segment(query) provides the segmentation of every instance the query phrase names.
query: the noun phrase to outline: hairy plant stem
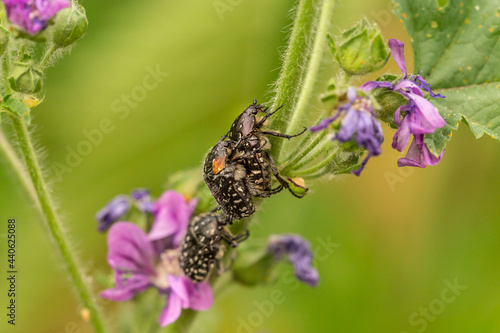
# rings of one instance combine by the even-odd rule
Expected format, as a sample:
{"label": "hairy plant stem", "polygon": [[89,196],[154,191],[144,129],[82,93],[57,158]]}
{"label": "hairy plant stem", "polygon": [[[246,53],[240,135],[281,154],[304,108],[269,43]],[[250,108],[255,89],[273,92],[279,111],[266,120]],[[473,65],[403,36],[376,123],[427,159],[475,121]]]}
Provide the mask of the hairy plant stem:
{"label": "hairy plant stem", "polygon": [[[326,35],[330,28],[335,1],[333,0],[324,0],[321,6],[319,17],[319,23],[315,32],[314,40],[314,44],[308,65],[305,77],[294,112],[290,115],[288,125],[286,129],[286,133],[293,133],[297,131],[302,127],[301,122],[308,119],[308,113],[312,112],[311,107],[320,94],[317,90],[319,72],[327,49],[327,40]],[[287,148],[292,147],[293,142],[289,141],[283,142],[282,151],[287,151]],[[281,161],[282,153],[278,155],[278,161]]]}
{"label": "hairy plant stem", "polygon": [[[319,6],[317,5],[323,0],[300,0],[296,13],[292,30],[279,77],[276,86],[276,93],[273,100],[273,105],[272,109],[276,109],[282,105],[285,106],[283,111],[276,114],[271,121],[270,127],[280,132],[285,133],[287,129],[289,119],[295,110],[296,104],[302,85],[304,74],[311,51],[311,40],[314,35],[315,23]],[[278,163],[283,140],[271,138],[271,155],[275,156]]]}
{"label": "hairy plant stem", "polygon": [[[290,161],[289,162],[285,162],[285,167],[282,171],[283,174],[286,175],[290,169],[294,168],[297,163],[301,162],[302,157],[303,158],[311,152],[311,150],[317,146],[327,134],[327,131],[322,131],[318,133],[317,133],[315,138],[310,144],[306,146],[306,148],[297,155]],[[308,141],[310,137],[311,137],[313,133],[309,132],[307,136],[303,139]]]}
{"label": "hairy plant stem", "polygon": [[12,91],[10,87],[10,82],[9,84],[8,78],[10,74],[10,56],[8,50],[6,50],[5,53],[2,58],[2,67],[4,79],[4,86],[6,95],[10,94]]}
{"label": "hairy plant stem", "polygon": [[296,171],[300,176],[305,176],[316,173],[316,172],[320,170],[326,166],[337,157],[337,153],[339,149],[336,149],[331,155],[327,157],[319,163],[318,164],[311,167],[309,169]]}
{"label": "hairy plant stem", "polygon": [[42,69],[43,70],[47,65],[53,53],[57,50],[57,46],[55,44],[51,44],[47,49],[41,60],[40,65],[40,69]]}
{"label": "hairy plant stem", "polygon": [[40,210],[41,208],[37,199],[37,194],[29,176],[24,165],[6,137],[2,129],[0,127],[0,149],[4,154],[7,160],[12,166],[13,171],[15,172],[18,177],[23,187],[29,195],[37,205]]}
{"label": "hairy plant stem", "polygon": [[326,137],[325,138],[326,134],[322,136],[321,135],[321,139],[319,143],[313,146],[311,145],[312,147],[306,155],[297,163],[291,168],[292,172],[296,171],[310,163],[314,160],[322,153],[324,148],[329,144],[333,144],[331,139],[330,137]]}
{"label": "hairy plant stem", "polygon": [[56,211],[54,203],[41,170],[26,124],[21,119],[14,115],[9,115],[14,130],[18,139],[21,152],[24,157],[27,169],[36,193],[36,202],[40,206],[43,216],[47,223],[49,234],[53,241],[54,246],[62,257],[65,269],[68,271],[72,285],[74,286],[83,305],[90,313],[90,321],[96,332],[106,332],[104,321],[92,294],[91,289],[84,277],[84,274],[73,250],[66,236],[62,230],[62,225]]}

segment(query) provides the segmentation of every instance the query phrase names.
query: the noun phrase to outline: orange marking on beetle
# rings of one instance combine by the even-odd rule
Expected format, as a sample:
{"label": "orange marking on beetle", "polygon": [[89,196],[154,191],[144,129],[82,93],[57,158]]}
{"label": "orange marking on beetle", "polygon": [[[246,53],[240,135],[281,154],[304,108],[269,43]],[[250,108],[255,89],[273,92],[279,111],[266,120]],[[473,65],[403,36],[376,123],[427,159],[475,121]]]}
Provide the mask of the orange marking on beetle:
{"label": "orange marking on beetle", "polygon": [[213,161],[212,168],[214,172],[214,174],[217,174],[223,170],[225,166],[225,156],[218,156],[220,157],[216,157]]}

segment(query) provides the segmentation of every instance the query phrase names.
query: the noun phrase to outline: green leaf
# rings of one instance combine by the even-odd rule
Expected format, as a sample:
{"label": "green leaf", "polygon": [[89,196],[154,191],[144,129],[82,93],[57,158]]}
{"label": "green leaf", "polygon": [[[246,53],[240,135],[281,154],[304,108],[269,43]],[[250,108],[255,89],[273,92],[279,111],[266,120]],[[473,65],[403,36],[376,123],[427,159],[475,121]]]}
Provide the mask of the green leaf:
{"label": "green leaf", "polygon": [[430,100],[439,110],[447,122],[446,126],[432,135],[426,135],[425,141],[437,157],[451,135],[451,131],[457,128],[459,120],[463,118],[477,138],[486,133],[496,139],[500,139],[500,84],[494,83],[500,79],[500,0],[448,0],[447,4],[440,7],[437,0],[393,0],[396,13],[403,22],[411,38],[414,54],[415,73],[420,73],[431,86],[434,91],[447,97],[443,99],[437,98]]}
{"label": "green leaf", "polygon": [[8,95],[3,98],[3,101],[1,105],[2,111],[6,110],[16,115],[21,118],[29,125],[31,121],[30,114],[30,108],[24,103],[14,98],[10,95]]}
{"label": "green leaf", "polygon": [[462,117],[469,126],[474,135],[478,138],[485,134],[490,136],[495,139],[500,139],[500,83],[490,83],[481,85],[449,90],[441,90],[440,93],[446,95],[445,99],[436,98],[430,100],[440,111],[443,116],[448,112],[453,112],[454,116],[459,119]]}
{"label": "green leaf", "polygon": [[[447,106],[443,106],[438,108],[439,112],[443,117],[446,122],[445,126],[436,130],[433,134],[425,134],[424,141],[432,154],[439,157],[441,153],[444,149],[447,143],[452,137],[452,130],[457,130],[462,115],[454,113],[447,108]],[[443,99],[439,99],[441,102]]]}

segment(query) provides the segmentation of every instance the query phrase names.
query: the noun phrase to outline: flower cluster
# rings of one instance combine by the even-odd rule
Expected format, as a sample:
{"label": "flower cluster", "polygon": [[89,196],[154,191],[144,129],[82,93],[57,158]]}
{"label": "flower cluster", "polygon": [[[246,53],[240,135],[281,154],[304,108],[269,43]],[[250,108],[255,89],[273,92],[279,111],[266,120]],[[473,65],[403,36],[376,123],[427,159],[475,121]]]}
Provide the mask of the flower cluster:
{"label": "flower cluster", "polygon": [[385,88],[398,92],[408,100],[408,103],[398,108],[394,115],[394,122],[399,126],[393,139],[392,147],[401,152],[405,149],[409,142],[411,135],[413,135],[413,141],[408,150],[406,157],[398,160],[398,166],[412,166],[424,168],[428,165],[434,165],[439,163],[444,153],[444,150],[439,157],[434,156],[429,150],[424,141],[424,135],[434,133],[435,130],[442,127],[446,124],[436,108],[424,97],[423,91],[426,91],[431,97],[445,98],[442,95],[433,93],[428,83],[419,75],[414,75],[409,80],[404,55],[404,44],[396,39],[390,39],[389,44],[392,55],[403,75],[402,79],[395,84],[384,81],[368,81],[359,88],[368,91],[377,88]]}
{"label": "flower cluster", "polygon": [[376,117],[371,100],[367,97],[363,96],[358,96],[356,89],[349,87],[347,93],[348,103],[341,105],[335,115],[329,118],[324,119],[317,125],[309,129],[314,132],[324,130],[334,121],[341,116],[343,117],[341,121],[340,129],[332,139],[341,142],[346,142],[354,140],[358,146],[368,150],[368,155],[363,161],[358,169],[352,172],[358,176],[364,168],[369,158],[381,154],[381,145],[384,139],[381,126]]}
{"label": "flower cluster", "polygon": [[197,202],[195,199],[188,201],[181,195],[173,191],[167,191],[153,204],[154,222],[152,228],[147,234],[136,225],[130,222],[116,222],[111,228],[107,236],[108,250],[107,260],[109,264],[115,271],[115,287],[101,292],[102,297],[111,300],[120,302],[129,300],[150,287],[158,290],[159,294],[166,298],[166,304],[159,317],[160,326],[165,326],[173,322],[180,316],[182,309],[192,309],[198,311],[203,311],[209,309],[213,302],[213,295],[209,283],[195,283],[185,277],[178,264],[179,250],[179,245],[186,232],[188,224]]}
{"label": "flower cluster", "polygon": [[[402,153],[413,134],[413,140],[405,158],[398,159],[398,167],[408,166],[423,167],[439,163],[444,153],[444,150],[439,157],[434,156],[424,141],[424,135],[434,133],[436,129],[443,127],[446,123],[437,110],[425,96],[424,92],[433,98],[445,98],[441,95],[433,93],[428,83],[419,75],[408,76],[404,54],[404,44],[396,39],[391,39],[388,44],[392,55],[404,76],[396,83],[385,81],[369,81],[360,86],[360,90],[368,95],[373,89],[382,88],[392,90],[402,95],[407,100],[407,104],[400,106],[394,114],[394,121],[398,128],[393,139],[392,147]],[[323,120],[317,125],[310,128],[313,132],[326,129],[331,123],[341,117],[340,127],[332,139],[342,142],[354,141],[358,146],[367,150],[368,154],[361,164],[360,168],[352,173],[359,176],[369,158],[380,154],[383,137],[381,126],[376,117],[370,97],[359,96],[355,88],[349,87],[347,91],[348,102],[338,107],[336,114]]]}

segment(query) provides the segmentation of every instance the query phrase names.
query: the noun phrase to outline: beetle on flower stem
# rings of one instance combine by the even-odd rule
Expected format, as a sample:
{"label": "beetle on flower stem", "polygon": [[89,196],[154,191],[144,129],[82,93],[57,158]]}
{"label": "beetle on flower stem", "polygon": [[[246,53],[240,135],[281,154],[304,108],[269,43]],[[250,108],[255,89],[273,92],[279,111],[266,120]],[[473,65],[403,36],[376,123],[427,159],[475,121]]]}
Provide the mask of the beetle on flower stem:
{"label": "beetle on flower stem", "polygon": [[221,249],[220,245],[221,240],[225,240],[231,247],[237,247],[238,244],[248,238],[248,231],[244,234],[236,235],[232,235],[225,226],[229,221],[228,217],[223,213],[217,215],[214,213],[207,213],[207,214],[196,216],[190,223],[186,234],[181,245],[181,252],[179,258],[179,263],[186,276],[195,282],[201,282],[205,280],[215,262]]}
{"label": "beetle on flower stem", "polygon": [[[223,136],[209,153],[206,158],[204,166],[204,178],[210,190],[221,207],[231,220],[244,218],[252,215],[256,210],[251,196],[264,198],[277,193],[286,187],[294,196],[303,197],[291,191],[288,182],[280,176],[278,168],[268,151],[271,147],[267,135],[275,136],[289,139],[301,135],[304,131],[295,135],[288,135],[270,131],[259,130],[264,126],[266,120],[278,110],[271,112],[255,101],[236,118],[227,134]],[[279,181],[279,186],[272,189],[272,174]],[[257,122],[256,115],[261,112],[266,114],[261,120]]]}

